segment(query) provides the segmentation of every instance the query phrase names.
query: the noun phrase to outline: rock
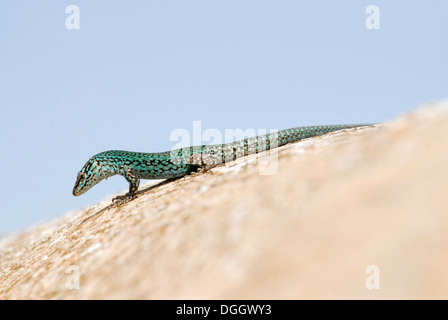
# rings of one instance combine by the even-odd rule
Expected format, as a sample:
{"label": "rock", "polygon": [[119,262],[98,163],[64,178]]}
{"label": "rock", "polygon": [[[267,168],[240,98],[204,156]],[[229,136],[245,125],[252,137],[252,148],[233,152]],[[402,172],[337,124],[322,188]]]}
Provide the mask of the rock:
{"label": "rock", "polygon": [[150,189],[150,183],[137,199],[117,207],[110,205],[111,197],[92,207],[71,213],[27,231],[0,238],[0,264],[1,276],[0,299],[166,299],[433,299],[447,299],[448,231],[448,102],[426,105],[392,122],[365,128],[346,130],[289,145],[267,153],[246,157],[195,176],[190,176]]}

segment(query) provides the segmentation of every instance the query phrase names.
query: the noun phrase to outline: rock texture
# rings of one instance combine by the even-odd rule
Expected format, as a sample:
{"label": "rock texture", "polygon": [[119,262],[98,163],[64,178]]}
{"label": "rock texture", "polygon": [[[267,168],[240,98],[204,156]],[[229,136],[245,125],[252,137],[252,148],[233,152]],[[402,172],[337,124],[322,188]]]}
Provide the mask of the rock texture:
{"label": "rock texture", "polygon": [[448,298],[448,126],[448,102],[428,104],[392,122],[367,128],[347,130],[283,147],[277,151],[244,158],[196,176],[191,176],[152,188],[148,185],[136,200],[114,208],[107,199],[90,208],[71,213],[28,231],[0,238],[0,297],[4,299],[94,299],[131,298],[282,299],[320,298],[391,299]]}

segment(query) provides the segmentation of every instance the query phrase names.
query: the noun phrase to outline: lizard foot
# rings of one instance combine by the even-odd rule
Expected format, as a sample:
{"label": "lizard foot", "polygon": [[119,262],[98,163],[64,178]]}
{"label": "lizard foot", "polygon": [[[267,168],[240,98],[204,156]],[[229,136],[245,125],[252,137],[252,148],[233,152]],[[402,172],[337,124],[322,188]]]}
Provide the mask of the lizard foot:
{"label": "lizard foot", "polygon": [[136,198],[137,196],[134,194],[127,193],[127,194],[120,196],[118,196],[112,199],[112,203],[115,205],[120,205],[128,202]]}

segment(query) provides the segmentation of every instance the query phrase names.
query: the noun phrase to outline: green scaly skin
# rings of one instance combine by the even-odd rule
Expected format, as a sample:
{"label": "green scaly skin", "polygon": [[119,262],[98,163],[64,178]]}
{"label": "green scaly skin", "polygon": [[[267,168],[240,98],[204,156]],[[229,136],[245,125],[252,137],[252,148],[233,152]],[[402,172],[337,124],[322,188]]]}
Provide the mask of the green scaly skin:
{"label": "green scaly skin", "polygon": [[230,161],[245,156],[265,151],[304,139],[318,136],[339,130],[369,125],[334,125],[301,127],[284,130],[238,141],[220,145],[206,145],[191,147],[158,153],[144,153],[114,150],[102,152],[90,158],[78,174],[73,191],[74,196],[81,195],[104,179],[118,174],[123,176],[129,183],[129,193],[125,196],[131,198],[135,196],[141,179],[168,179],[177,178]]}

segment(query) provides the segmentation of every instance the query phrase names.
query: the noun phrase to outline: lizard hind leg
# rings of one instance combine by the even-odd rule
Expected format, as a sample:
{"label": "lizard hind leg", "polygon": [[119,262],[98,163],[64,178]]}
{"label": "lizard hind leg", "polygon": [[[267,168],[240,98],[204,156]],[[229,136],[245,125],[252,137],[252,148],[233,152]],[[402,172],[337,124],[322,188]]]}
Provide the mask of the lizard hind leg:
{"label": "lizard hind leg", "polygon": [[190,157],[190,162],[192,166],[194,166],[198,167],[198,172],[199,170],[204,171],[206,171],[222,163],[222,156],[217,154],[196,154],[191,156]]}
{"label": "lizard hind leg", "polygon": [[205,170],[206,169],[202,166],[198,165],[188,165],[188,170],[187,175],[195,176],[199,174]]}
{"label": "lizard hind leg", "polygon": [[197,175],[204,173],[208,171],[212,168],[220,164],[221,164],[218,157],[215,155],[202,154],[198,155],[192,156],[190,160],[193,164],[190,165],[191,170],[190,170],[189,174],[194,176]]}

